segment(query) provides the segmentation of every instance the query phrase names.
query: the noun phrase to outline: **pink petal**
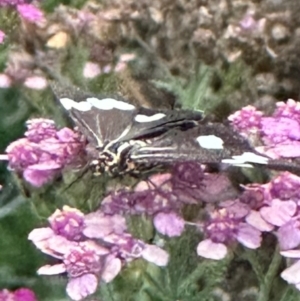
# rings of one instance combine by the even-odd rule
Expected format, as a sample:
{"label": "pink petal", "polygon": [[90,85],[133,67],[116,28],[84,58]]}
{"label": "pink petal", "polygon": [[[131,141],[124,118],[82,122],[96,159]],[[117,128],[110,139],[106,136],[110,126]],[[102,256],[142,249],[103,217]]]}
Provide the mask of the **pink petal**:
{"label": "pink petal", "polygon": [[277,230],[277,237],[279,244],[281,250],[288,250],[296,248],[300,243],[300,232],[299,225],[300,227],[299,217],[295,218],[297,219],[292,219]]}
{"label": "pink petal", "polygon": [[111,65],[108,65],[104,66],[102,70],[103,70],[103,73],[108,74],[106,73],[110,73],[112,69]]}
{"label": "pink petal", "polygon": [[253,227],[245,223],[241,223],[239,226],[239,230],[236,238],[237,238],[238,241],[245,246],[251,249],[255,249],[259,247],[260,247],[262,238],[261,237],[261,232]]}
{"label": "pink petal", "polygon": [[262,218],[260,213],[254,210],[251,210],[251,211],[247,217],[246,216],[246,221],[248,224],[261,231],[271,232],[274,228],[274,226],[268,223]]}
{"label": "pink petal", "polygon": [[288,250],[286,251],[281,251],[280,254],[285,257],[292,258],[300,258],[300,250]]}
{"label": "pink petal", "polygon": [[37,272],[38,275],[55,275],[60,274],[66,272],[66,268],[64,264],[60,263],[62,264],[48,265],[42,266]]}
{"label": "pink petal", "polygon": [[56,135],[59,140],[59,141],[68,143],[69,142],[74,142],[74,139],[77,139],[77,134],[69,128],[66,127],[61,129],[56,132]]}
{"label": "pink petal", "polygon": [[56,257],[61,258],[60,255],[63,255],[70,252],[73,248],[78,246],[78,243],[74,241],[70,241],[66,238],[62,236],[56,235],[55,235],[48,240],[48,249],[53,253],[49,255],[51,255]]}
{"label": "pink petal", "polygon": [[83,76],[86,78],[91,78],[91,79],[97,76],[101,73],[101,69],[99,65],[97,63],[91,62],[86,62],[85,67],[84,65]]}
{"label": "pink petal", "polygon": [[119,72],[123,71],[127,66],[128,65],[124,62],[118,62],[115,67],[114,70],[114,71],[118,73]]}
{"label": "pink petal", "polygon": [[35,243],[43,240],[48,239],[54,235],[54,233],[52,229],[48,227],[44,227],[46,228],[40,228],[32,230],[29,234],[28,237],[29,240],[33,241],[33,243]]}
{"label": "pink petal", "polygon": [[42,90],[46,88],[48,84],[46,79],[44,77],[40,76],[33,76],[29,77],[25,80],[24,85],[28,88],[36,90]]}
{"label": "pink petal", "polygon": [[210,240],[211,239],[207,239],[200,242],[197,247],[197,254],[202,257],[210,259],[218,260],[222,259],[226,257],[228,251],[226,246],[224,244],[220,243],[215,243]]}
{"label": "pink petal", "polygon": [[157,231],[164,235],[166,235],[170,237],[180,236],[181,235],[183,231],[185,226],[185,222],[182,217],[173,212],[168,213],[164,213],[162,212],[157,214],[154,218],[153,222],[155,227]]}
{"label": "pink petal", "polygon": [[297,208],[297,204],[293,201],[282,201],[278,199],[273,199],[270,207],[265,207],[261,208],[260,212],[262,217],[268,222],[276,226],[281,226],[288,222],[295,213]]}
{"label": "pink petal", "polygon": [[88,240],[89,241],[84,241],[79,243],[80,246],[85,247],[89,249],[94,251],[96,254],[101,256],[106,255],[110,253],[110,250],[98,244],[96,241]]}
{"label": "pink petal", "polygon": [[29,166],[28,169],[40,171],[50,171],[56,169],[60,169],[62,166],[54,161],[49,160],[49,161],[43,163],[35,164]]}
{"label": "pink petal", "polygon": [[172,176],[170,173],[166,173],[162,174],[156,174],[150,177],[148,181],[142,181],[137,184],[134,190],[137,191],[143,191],[151,189],[156,189],[154,188],[160,187],[160,189],[162,185],[168,182]]}
{"label": "pink petal", "polygon": [[297,262],[288,268],[284,270],[281,274],[281,277],[286,281],[291,284],[299,284],[300,282],[300,261],[297,261]]}
{"label": "pink petal", "polygon": [[146,245],[146,247],[142,252],[141,254],[144,259],[157,265],[158,266],[165,266],[168,264],[169,258],[169,254],[164,250],[154,245]]}
{"label": "pink petal", "polygon": [[110,258],[109,256],[106,260],[105,266],[101,276],[102,280],[107,283],[111,282],[119,273],[121,271],[122,263],[120,259],[112,256]]}
{"label": "pink petal", "polygon": [[[63,255],[69,252],[70,250],[78,245],[78,243],[71,241],[70,241],[63,237],[58,235],[53,234],[53,235],[48,238],[42,239],[39,240],[34,237],[34,234],[30,233],[30,237],[37,248],[39,249],[44,253],[52,256],[56,258],[62,259]],[[40,229],[36,229],[34,230],[38,230]]]}
{"label": "pink petal", "polygon": [[70,279],[66,288],[66,290],[71,299],[77,301],[81,300],[94,293],[95,293],[98,285],[98,281],[97,277],[93,274],[86,274],[79,277]]}
{"label": "pink petal", "polygon": [[119,234],[124,232],[127,228],[125,218],[119,215],[109,216],[104,214],[100,212],[95,212],[86,215],[84,220],[85,222],[85,228],[83,231],[84,235],[90,238],[103,238],[108,235],[112,233],[114,233]]}
{"label": "pink petal", "polygon": [[124,62],[128,62],[134,60],[136,57],[137,56],[133,53],[127,53],[120,55],[119,60],[119,61]]}
{"label": "pink petal", "polygon": [[0,32],[0,43],[1,45],[4,41],[6,35],[5,34],[1,29]]}
{"label": "pink petal", "polygon": [[39,170],[28,168],[24,170],[23,175],[24,179],[30,184],[33,186],[38,188],[41,187],[47,183],[51,182],[54,178],[57,172],[57,170]]}
{"label": "pink petal", "polygon": [[10,77],[8,75],[1,73],[0,76],[0,88],[7,88],[11,87],[12,83],[12,81]]}

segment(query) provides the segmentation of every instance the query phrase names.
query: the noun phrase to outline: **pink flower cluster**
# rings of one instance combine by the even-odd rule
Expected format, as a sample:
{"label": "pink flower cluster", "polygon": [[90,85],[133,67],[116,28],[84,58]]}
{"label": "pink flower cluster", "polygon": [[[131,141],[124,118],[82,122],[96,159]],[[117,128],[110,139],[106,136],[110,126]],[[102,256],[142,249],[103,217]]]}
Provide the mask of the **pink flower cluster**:
{"label": "pink flower cluster", "polygon": [[244,204],[237,199],[234,201],[226,201],[229,199],[238,195],[226,177],[219,174],[215,175],[210,173],[205,173],[199,164],[187,162],[175,165],[171,173],[154,175],[147,180],[141,182],[135,187],[133,191],[122,190],[115,192],[108,196],[102,201],[100,210],[108,214],[115,214],[130,215],[145,214],[153,216],[153,223],[157,231],[162,234],[170,237],[174,237],[182,235],[186,224],[181,211],[186,204],[198,204],[201,202],[219,202],[219,206],[209,206],[203,210],[211,209],[203,215],[210,217],[206,220],[197,220],[187,224],[195,226],[204,233],[205,239],[198,244],[197,251],[198,255],[212,259],[221,259],[225,257],[228,250],[228,246],[237,241],[249,248],[254,249],[258,248],[261,243],[261,231],[270,231],[269,227],[257,229],[246,220],[251,211],[250,206]]}
{"label": "pink flower cluster", "polygon": [[123,265],[137,258],[142,258],[159,266],[163,266],[167,265],[169,256],[165,251],[154,245],[150,245],[134,238],[128,233],[124,217],[117,215],[106,215],[99,211],[85,215],[80,211],[76,209],[64,206],[62,210],[56,210],[53,215],[48,218],[50,227],[35,229],[29,234],[29,239],[43,252],[60,260],[62,262],[52,265],[47,265],[42,267],[38,270],[38,274],[43,275],[53,275],[63,273],[67,273],[69,281],[66,290],[69,296],[74,300],[81,300],[95,292],[100,281],[107,283],[111,282],[119,273]]}
{"label": "pink flower cluster", "polygon": [[[182,235],[187,224],[194,226],[204,234],[204,239],[197,245],[197,254],[208,259],[220,260],[226,257],[228,250],[238,242],[248,248],[257,249],[262,245],[262,232],[272,232],[277,236],[283,256],[299,258],[299,262],[282,273],[282,277],[290,282],[300,286],[300,279],[290,276],[300,266],[300,250],[296,250],[300,244],[299,217],[300,177],[285,171],[267,184],[250,184],[245,186],[242,194],[234,193],[231,185],[219,174],[211,181],[212,174],[204,172],[197,163],[182,163],[176,165],[171,173],[154,175],[146,181],[140,182],[133,191],[121,190],[108,195],[101,204],[101,210],[106,213],[128,215],[147,214],[153,217],[153,224],[158,232],[169,237],[174,237]],[[198,214],[203,217],[186,223],[181,211],[185,204],[196,204],[202,201],[209,203],[202,208],[203,212]],[[230,194],[226,195],[223,191],[227,192],[231,190]],[[218,196],[216,201],[212,195]]]}
{"label": "pink flower cluster", "polygon": [[0,291],[0,300],[3,301],[37,301],[37,299],[34,293],[34,292],[29,289],[25,288],[21,288],[19,289],[18,289],[13,292],[6,289]]}
{"label": "pink flower cluster", "polygon": [[[244,191],[236,200],[219,203],[219,206],[224,208],[211,210],[210,217],[203,225],[203,229],[206,239],[199,243],[197,250],[198,255],[208,258],[215,259],[220,259],[225,257],[227,253],[226,246],[230,245],[236,240],[249,248],[254,249],[258,248],[261,243],[261,232],[272,232],[277,236],[282,255],[288,257],[296,258],[300,259],[300,250],[298,250],[300,243],[299,217],[300,181],[300,177],[285,171],[268,183],[264,184],[250,184],[244,187]],[[289,277],[289,282],[296,284],[300,287],[300,277],[294,277],[292,282]],[[285,270],[282,274],[284,279],[289,276]],[[290,268],[293,272],[296,270]]]}
{"label": "pink flower cluster", "polygon": [[30,1],[22,0],[0,0],[0,7],[11,7],[16,8],[16,9],[21,17],[22,18],[27,21],[33,23],[39,22],[40,21],[44,18],[44,14],[43,13],[39,8],[32,4],[27,3]]}
{"label": "pink flower cluster", "polygon": [[58,130],[52,120],[46,119],[32,119],[27,122],[27,131],[25,134],[26,138],[22,138],[10,144],[6,150],[7,155],[2,156],[2,159],[9,159],[9,168],[22,176],[27,182],[36,187],[40,187],[47,183],[52,181],[56,176],[60,174],[62,170],[65,166],[74,162],[83,155],[85,145],[84,141],[80,135],[68,128],[65,128]]}
{"label": "pink flower cluster", "polygon": [[250,201],[252,208],[251,212],[247,218],[248,222],[258,229],[264,228],[265,232],[269,226],[269,231],[273,231],[277,236],[282,256],[293,259],[294,263],[288,268],[281,273],[281,277],[291,284],[293,284],[300,290],[300,217],[300,177],[286,172],[281,174],[268,183],[263,185],[254,184],[247,186],[245,191],[248,196],[241,199],[245,202]]}
{"label": "pink flower cluster", "polygon": [[[30,1],[22,0],[0,0],[0,8],[3,7],[11,7],[16,8],[21,18],[26,21],[30,23],[36,23],[40,22],[45,19],[44,18],[44,13],[39,8],[34,5],[26,3]],[[5,34],[4,32],[0,30],[0,44],[2,44],[6,35]]]}
{"label": "pink flower cluster", "polygon": [[258,145],[257,150],[261,153],[274,159],[283,158],[293,158],[300,157],[300,103],[290,99],[286,103],[282,102],[278,102],[276,105],[277,107],[272,116],[264,116],[264,114],[251,106],[246,107],[232,115],[228,118],[231,122],[234,128],[236,129],[249,139],[254,140],[250,138],[255,136],[255,141]]}
{"label": "pink flower cluster", "polygon": [[111,72],[120,72],[126,69],[128,62],[133,61],[135,58],[135,54],[127,53],[129,54],[122,54],[119,58],[117,63],[116,63],[114,67],[112,64],[108,64],[104,66],[100,67],[101,66],[97,63],[90,61],[86,62],[86,63],[83,70],[83,75],[85,78],[92,79],[98,76],[103,74],[107,74]]}
{"label": "pink flower cluster", "polygon": [[10,6],[15,6],[21,4],[23,4],[29,1],[23,0],[0,0],[0,7],[3,6],[1,7]]}
{"label": "pink flower cluster", "polygon": [[24,3],[25,4],[18,4],[17,7],[16,6],[18,12],[21,17],[22,18],[27,21],[32,23],[36,23],[41,21],[44,19],[44,15],[42,11],[40,9],[33,5]]}

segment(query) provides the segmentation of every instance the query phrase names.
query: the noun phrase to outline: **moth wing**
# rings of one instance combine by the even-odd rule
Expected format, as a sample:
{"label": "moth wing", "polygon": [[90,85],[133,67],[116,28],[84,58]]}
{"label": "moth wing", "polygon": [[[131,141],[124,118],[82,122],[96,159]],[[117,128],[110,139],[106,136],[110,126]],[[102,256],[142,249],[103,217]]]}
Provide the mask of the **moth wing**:
{"label": "moth wing", "polygon": [[133,119],[131,127],[129,132],[119,140],[121,141],[138,140],[149,138],[153,138],[161,135],[174,128],[180,128],[181,130],[185,130],[197,126],[204,119],[203,112],[199,111],[183,110],[179,111],[171,110],[156,110],[141,107],[137,109],[136,114]]}
{"label": "moth wing", "polygon": [[61,98],[60,100],[62,104],[69,112],[71,117],[80,130],[88,139],[92,143],[97,147],[103,147],[107,144],[117,141],[130,130],[132,120],[135,115],[135,107],[132,105],[125,102],[116,100],[112,98],[106,98],[100,99],[92,97],[80,102],[76,102],[68,98]]}
{"label": "moth wing", "polygon": [[135,114],[135,107],[132,105],[124,101],[119,97],[109,98],[84,91],[74,85],[66,80],[58,81],[53,79],[50,83],[53,93],[69,113],[75,124],[79,129],[87,138],[95,147],[103,147],[106,143],[117,140],[123,133],[127,133],[132,121],[132,119]]}
{"label": "moth wing", "polygon": [[202,112],[190,111],[156,110],[141,108],[136,109],[133,105],[123,101],[110,98],[85,97],[83,94],[79,96],[86,100],[78,102],[66,97],[59,100],[69,112],[71,117],[82,133],[87,137],[90,142],[99,147],[102,147],[109,143],[111,145],[117,142],[121,142],[149,137],[154,137],[162,134],[174,127],[188,128],[196,126],[203,117]]}
{"label": "moth wing", "polygon": [[146,140],[147,146],[133,148],[129,157],[135,162],[142,163],[146,162],[160,164],[170,164],[175,161],[179,162],[190,161],[196,161],[205,164],[220,163],[224,160],[234,160],[228,164],[240,165],[247,164],[247,162],[254,163],[265,163],[268,159],[263,156],[259,156],[248,143],[247,141],[236,132],[222,124],[214,123],[202,125],[183,131],[179,129],[172,129],[165,134],[155,138]]}

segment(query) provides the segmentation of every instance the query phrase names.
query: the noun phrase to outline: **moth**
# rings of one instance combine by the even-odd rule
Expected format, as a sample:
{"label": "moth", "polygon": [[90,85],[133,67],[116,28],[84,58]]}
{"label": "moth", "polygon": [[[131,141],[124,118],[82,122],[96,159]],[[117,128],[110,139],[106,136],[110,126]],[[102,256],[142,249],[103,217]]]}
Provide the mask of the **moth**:
{"label": "moth", "polygon": [[271,162],[268,157],[257,153],[242,136],[231,128],[221,123],[208,122],[201,111],[185,110],[158,110],[135,106],[120,99],[108,98],[85,94],[78,90],[80,96],[70,97],[70,93],[58,97],[62,105],[69,113],[75,124],[86,138],[95,151],[91,154],[90,163],[96,176],[106,172],[111,175],[138,174],[144,173],[158,166],[168,166],[178,162],[195,161],[204,164],[210,164],[221,163],[240,166],[250,166],[254,164],[267,165]]}

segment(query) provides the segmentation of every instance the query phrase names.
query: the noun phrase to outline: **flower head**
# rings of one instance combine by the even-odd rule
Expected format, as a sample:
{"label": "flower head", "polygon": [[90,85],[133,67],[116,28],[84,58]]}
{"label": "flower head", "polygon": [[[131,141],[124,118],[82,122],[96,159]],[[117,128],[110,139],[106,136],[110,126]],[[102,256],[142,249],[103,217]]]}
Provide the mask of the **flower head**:
{"label": "flower head", "polygon": [[259,130],[261,126],[261,122],[263,115],[263,113],[257,110],[255,107],[251,106],[247,106],[229,116],[228,119],[232,124],[235,129],[242,132],[246,134],[250,132],[257,131]]}
{"label": "flower head", "polygon": [[197,254],[203,257],[217,260],[222,259],[227,255],[227,246],[237,241],[249,248],[254,249],[258,248],[261,243],[261,231],[246,223],[242,217],[246,212],[242,214],[234,213],[227,208],[222,208],[211,213],[210,219],[204,224],[204,233],[207,238],[199,243],[197,247]]}
{"label": "flower head", "polygon": [[276,107],[277,107],[273,115],[275,117],[282,117],[291,118],[295,120],[300,123],[300,103],[295,101],[292,99],[288,99],[287,102],[278,102],[276,103]]}
{"label": "flower head", "polygon": [[243,188],[245,188],[244,192],[239,196],[240,203],[241,202],[249,206],[249,208],[256,210],[261,208],[263,205],[266,198],[267,194],[265,191],[264,185],[254,184],[250,185],[248,185]]}
{"label": "flower head", "polygon": [[169,256],[167,252],[156,246],[147,244],[140,240],[133,238],[127,231],[125,220],[122,216],[115,215],[113,216],[106,215],[100,211],[91,213],[85,216],[77,209],[64,206],[63,210],[58,210],[48,219],[51,227],[35,229],[30,233],[28,238],[43,252],[60,260],[58,264],[42,266],[38,271],[39,274],[52,275],[63,273],[67,273],[68,277],[68,284],[66,290],[69,296],[74,300],[81,300],[96,291],[99,282],[103,281],[107,283],[113,280],[120,273],[122,265],[137,258],[143,258],[159,266],[165,266],[168,262]]}
{"label": "flower head", "polygon": [[80,135],[70,129],[66,128],[59,130],[56,128],[52,120],[44,119],[33,119],[27,122],[27,127],[28,129],[25,134],[26,138],[20,139],[10,144],[6,150],[8,157],[10,168],[23,176],[25,180],[35,187],[39,187],[52,180],[58,175],[65,166],[79,159],[84,152],[84,143]]}
{"label": "flower head", "polygon": [[27,131],[25,132],[25,136],[31,141],[36,143],[40,142],[44,139],[53,138],[55,138],[57,130],[55,124],[54,120],[40,118],[38,119],[32,119],[27,121],[26,123]]}
{"label": "flower head", "polygon": [[65,267],[66,271],[71,278],[75,278],[83,275],[91,273],[97,275],[100,273],[103,267],[104,254],[102,254],[93,244],[89,244],[80,244],[72,249],[67,253],[63,255],[63,260]]}
{"label": "flower head", "polygon": [[206,223],[204,231],[209,238],[214,242],[221,243],[229,243],[233,241],[235,237],[238,230],[239,220],[235,219],[233,215],[228,213],[224,208],[220,210],[212,213],[210,218]]}
{"label": "flower head", "polygon": [[26,4],[26,3],[24,4],[18,4],[17,6],[17,10],[22,18],[32,23],[36,23],[40,21],[44,18],[44,14],[43,13],[40,9],[35,6],[31,4]]}
{"label": "flower head", "polygon": [[274,179],[269,183],[269,188],[270,194],[272,198],[277,198],[281,200],[294,200],[296,201],[300,199],[300,177],[297,176],[288,172],[284,172]]}
{"label": "flower head", "polygon": [[14,291],[14,301],[37,301],[37,299],[33,291],[29,289],[25,288],[21,288]]}
{"label": "flower head", "polygon": [[80,211],[78,209],[72,208],[68,206],[64,206],[62,211],[58,209],[48,218],[49,222],[55,234],[60,235],[67,238],[67,239],[76,241],[81,240],[84,227],[84,214]]}
{"label": "flower head", "polygon": [[171,181],[174,187],[187,189],[185,188],[200,188],[202,187],[202,183],[201,183],[204,177],[204,174],[201,165],[194,162],[187,162],[185,163],[180,163],[176,164],[173,168]]}
{"label": "flower head", "polygon": [[0,300],[3,301],[37,301],[37,299],[34,293],[34,292],[29,289],[25,288],[20,288],[13,292],[6,289],[1,290],[0,293]]}
{"label": "flower head", "polygon": [[23,0],[0,0],[0,7],[3,6],[15,6],[21,4],[23,4],[29,1]]}
{"label": "flower head", "polygon": [[111,195],[104,199],[101,205],[101,210],[108,214],[123,214],[121,213],[138,214],[146,213],[150,214],[153,213],[156,207],[153,207],[155,198],[155,193],[152,191],[135,191],[121,190]]}
{"label": "flower head", "polygon": [[170,174],[160,174],[150,177],[147,181],[143,181],[138,184],[133,191],[124,189],[110,195],[103,200],[101,204],[101,210],[108,214],[118,214],[127,213],[135,215],[144,214],[152,215],[158,212],[172,210],[178,208],[179,204],[171,191]]}
{"label": "flower head", "polygon": [[292,140],[292,141],[300,139],[300,123],[296,120],[289,117],[266,117],[261,121],[262,125],[262,133],[265,144],[277,144],[282,143],[286,141]]}

